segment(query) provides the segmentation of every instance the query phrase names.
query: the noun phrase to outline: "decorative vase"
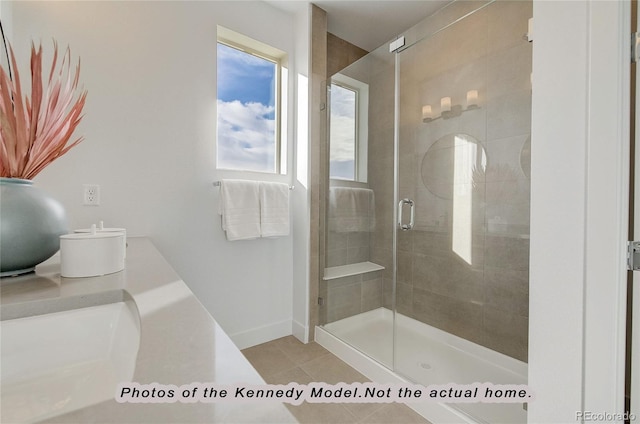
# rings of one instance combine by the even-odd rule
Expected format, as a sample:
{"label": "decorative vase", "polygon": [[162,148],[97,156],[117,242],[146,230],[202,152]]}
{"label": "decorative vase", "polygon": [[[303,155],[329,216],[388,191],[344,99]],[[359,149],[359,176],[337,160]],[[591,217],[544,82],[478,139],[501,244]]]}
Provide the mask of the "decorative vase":
{"label": "decorative vase", "polygon": [[44,191],[34,186],[31,180],[12,178],[0,178],[0,277],[5,277],[17,275],[33,271],[36,265],[48,259],[59,250],[59,236],[69,233],[68,221],[63,206]]}

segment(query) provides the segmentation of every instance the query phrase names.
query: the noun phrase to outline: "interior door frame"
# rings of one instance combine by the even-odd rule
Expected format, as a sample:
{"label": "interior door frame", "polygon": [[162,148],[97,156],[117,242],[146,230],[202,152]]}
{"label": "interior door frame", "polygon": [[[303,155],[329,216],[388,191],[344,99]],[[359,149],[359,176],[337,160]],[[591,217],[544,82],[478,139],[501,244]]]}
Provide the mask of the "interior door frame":
{"label": "interior door frame", "polygon": [[629,203],[629,184],[630,2],[602,2],[598,1],[554,2],[534,0],[533,34],[532,153],[530,283],[529,385],[537,397],[529,405],[529,423],[584,422],[578,413],[586,411],[624,413],[624,369],[626,304],[626,245]]}
{"label": "interior door frame", "polygon": [[[632,272],[631,285],[631,299],[627,303],[631,308],[627,315],[627,319],[631,320],[631,336],[628,340],[631,344],[627,357],[627,369],[630,374],[629,386],[630,414],[640,417],[640,272]],[[633,183],[631,200],[633,213],[631,228],[634,240],[640,240],[640,113],[640,108],[638,104],[640,97],[640,73],[636,64],[634,74],[630,77],[635,78],[635,92],[631,100],[635,103],[633,109],[635,113],[633,117],[635,126],[632,136],[634,136],[632,153],[634,157],[633,168]],[[638,8],[637,1],[633,0],[632,11],[637,15],[632,30],[636,32],[640,31],[640,8]]]}

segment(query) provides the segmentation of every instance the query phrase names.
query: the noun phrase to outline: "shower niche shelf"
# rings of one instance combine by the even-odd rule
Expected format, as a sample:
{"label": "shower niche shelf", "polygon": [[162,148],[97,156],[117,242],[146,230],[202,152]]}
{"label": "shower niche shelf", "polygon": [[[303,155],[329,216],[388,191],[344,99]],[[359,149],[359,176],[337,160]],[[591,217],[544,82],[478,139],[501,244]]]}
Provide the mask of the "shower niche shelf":
{"label": "shower niche shelf", "polygon": [[386,269],[385,267],[371,262],[363,262],[339,266],[325,268],[323,280],[331,280],[344,277],[355,275],[364,274],[370,272],[377,271]]}

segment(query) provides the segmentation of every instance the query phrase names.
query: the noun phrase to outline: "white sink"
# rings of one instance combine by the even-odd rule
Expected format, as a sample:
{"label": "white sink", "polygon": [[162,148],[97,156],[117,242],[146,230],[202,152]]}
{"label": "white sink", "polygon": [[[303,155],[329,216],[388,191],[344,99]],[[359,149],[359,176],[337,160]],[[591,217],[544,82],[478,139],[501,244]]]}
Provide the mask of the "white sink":
{"label": "white sink", "polygon": [[2,321],[0,325],[1,354],[0,361],[1,422],[13,423],[38,421],[65,413],[113,398],[117,384],[126,381],[132,381],[139,344],[140,330],[139,316],[134,302],[128,301]]}

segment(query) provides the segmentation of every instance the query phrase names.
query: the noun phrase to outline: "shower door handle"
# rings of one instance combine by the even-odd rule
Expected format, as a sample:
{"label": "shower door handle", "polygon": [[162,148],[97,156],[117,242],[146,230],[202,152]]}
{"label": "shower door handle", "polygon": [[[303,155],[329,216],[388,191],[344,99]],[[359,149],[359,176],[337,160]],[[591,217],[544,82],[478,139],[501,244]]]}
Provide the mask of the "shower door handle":
{"label": "shower door handle", "polygon": [[[398,224],[401,230],[406,231],[412,229],[414,225],[415,212],[414,207],[415,204],[413,200],[406,198],[399,201],[398,208]],[[410,206],[410,222],[407,224],[403,224],[403,208],[406,203]]]}

